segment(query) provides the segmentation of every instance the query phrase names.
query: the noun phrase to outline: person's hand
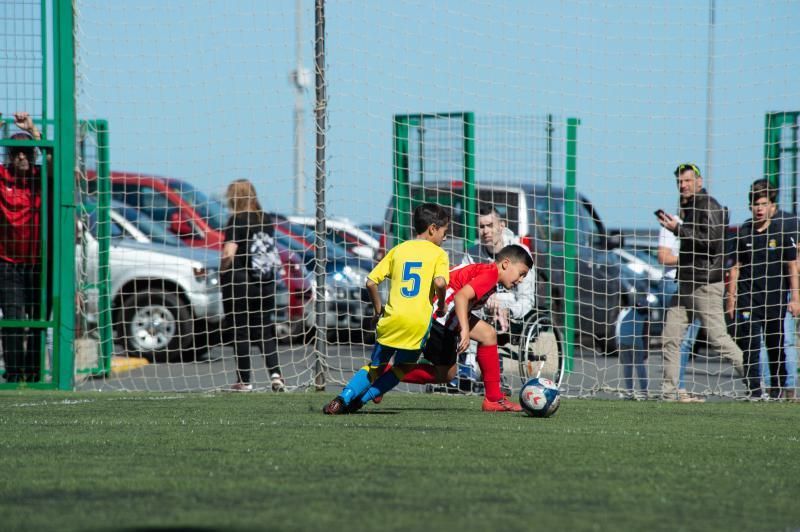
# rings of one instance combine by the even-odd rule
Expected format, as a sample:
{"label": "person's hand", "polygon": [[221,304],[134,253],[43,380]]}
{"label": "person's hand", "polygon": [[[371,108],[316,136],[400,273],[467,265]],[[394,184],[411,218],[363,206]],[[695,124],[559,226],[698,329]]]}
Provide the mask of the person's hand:
{"label": "person's hand", "polygon": [[371,318],[371,323],[370,321],[371,329],[375,329],[376,328],[379,321],[383,315],[384,309],[382,306],[380,309],[376,311],[374,315]]}
{"label": "person's hand", "polygon": [[20,129],[28,132],[32,134],[36,128],[30,115],[26,112],[18,112],[14,114],[14,122],[16,126]]}
{"label": "person's hand", "polygon": [[791,316],[797,317],[800,313],[800,301],[797,301],[793,300],[789,302],[788,307],[788,311],[793,315]]}
{"label": "person's hand", "polygon": [[460,332],[460,336],[457,351],[459,354],[467,350],[469,346],[470,341],[469,330],[463,330],[463,328]]}
{"label": "person's hand", "polygon": [[446,310],[445,303],[444,301],[441,301],[437,303],[436,316],[438,317],[442,317],[446,314]]}
{"label": "person's hand", "polygon": [[495,315],[496,319],[497,326],[499,327],[500,332],[505,332],[509,330],[510,326],[509,310],[506,308],[499,308]]}
{"label": "person's hand", "polygon": [[663,211],[659,213],[657,218],[661,226],[674,234],[676,234],[677,229],[679,225],[677,218]]}

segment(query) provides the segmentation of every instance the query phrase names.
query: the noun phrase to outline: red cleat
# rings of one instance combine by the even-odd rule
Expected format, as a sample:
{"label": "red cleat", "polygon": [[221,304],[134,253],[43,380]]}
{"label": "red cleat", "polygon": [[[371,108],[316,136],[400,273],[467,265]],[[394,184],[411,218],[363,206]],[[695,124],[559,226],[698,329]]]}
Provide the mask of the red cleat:
{"label": "red cleat", "polygon": [[373,402],[374,404],[378,404],[382,401],[383,397],[382,395],[378,395],[373,400]]}
{"label": "red cleat", "polygon": [[485,398],[482,405],[482,410],[485,412],[521,412],[522,410],[521,405],[511,401],[506,397],[504,397],[498,401],[491,401]]}

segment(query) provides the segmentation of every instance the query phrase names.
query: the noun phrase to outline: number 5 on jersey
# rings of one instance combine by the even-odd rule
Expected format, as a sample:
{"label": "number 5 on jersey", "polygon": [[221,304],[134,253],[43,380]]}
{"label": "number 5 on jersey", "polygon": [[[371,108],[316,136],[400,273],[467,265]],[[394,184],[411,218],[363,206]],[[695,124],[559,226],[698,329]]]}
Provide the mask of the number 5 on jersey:
{"label": "number 5 on jersey", "polygon": [[410,262],[412,261],[404,263],[402,281],[404,283],[411,283],[410,286],[404,285],[401,289],[401,294],[405,297],[414,297],[419,294],[421,286],[421,278],[419,273],[415,271],[422,267],[423,263],[421,262]]}

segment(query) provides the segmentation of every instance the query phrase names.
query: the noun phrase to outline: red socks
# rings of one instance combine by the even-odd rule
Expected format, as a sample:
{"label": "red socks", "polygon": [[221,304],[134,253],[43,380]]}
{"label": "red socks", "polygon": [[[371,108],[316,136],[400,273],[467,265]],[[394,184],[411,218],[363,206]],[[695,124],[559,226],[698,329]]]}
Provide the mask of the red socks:
{"label": "red socks", "polygon": [[435,383],[436,379],[434,367],[428,364],[417,364],[414,368],[403,376],[402,382],[409,383],[422,384]]}
{"label": "red socks", "polygon": [[500,386],[501,377],[500,372],[499,355],[497,345],[488,346],[479,344],[477,348],[476,359],[481,371],[485,389],[485,399],[496,402],[503,398]]}

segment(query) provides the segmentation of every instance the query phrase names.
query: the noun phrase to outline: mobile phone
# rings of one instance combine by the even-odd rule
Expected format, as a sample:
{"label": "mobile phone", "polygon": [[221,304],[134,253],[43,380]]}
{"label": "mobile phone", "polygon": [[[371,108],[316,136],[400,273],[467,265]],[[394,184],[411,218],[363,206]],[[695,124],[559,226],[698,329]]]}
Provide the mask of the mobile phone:
{"label": "mobile phone", "polygon": [[658,217],[659,217],[666,214],[664,210],[663,209],[659,209],[655,211],[654,212],[655,216]]}

